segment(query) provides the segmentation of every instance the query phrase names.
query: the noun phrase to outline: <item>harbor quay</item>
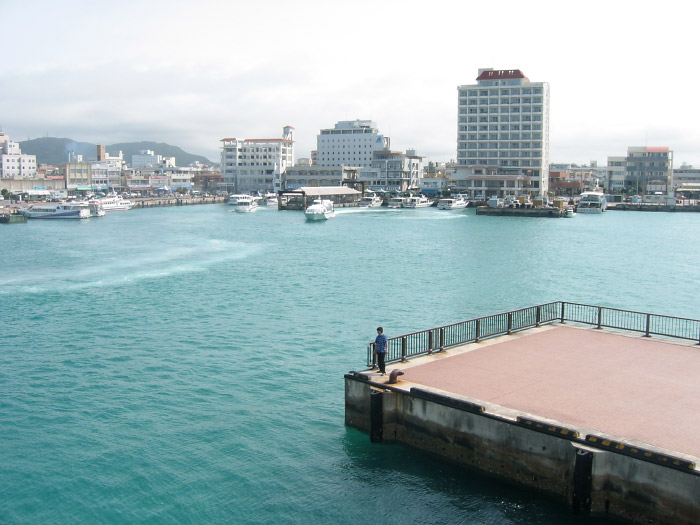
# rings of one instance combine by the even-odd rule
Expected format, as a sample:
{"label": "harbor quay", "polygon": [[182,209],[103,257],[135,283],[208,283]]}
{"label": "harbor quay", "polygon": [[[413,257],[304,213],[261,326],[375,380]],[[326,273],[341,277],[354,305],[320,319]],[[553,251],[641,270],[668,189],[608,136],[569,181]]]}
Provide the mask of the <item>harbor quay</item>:
{"label": "harbor quay", "polygon": [[571,508],[573,513],[619,518],[638,523],[700,523],[700,420],[696,417],[700,408],[700,321],[572,303],[555,302],[391,338],[387,350],[387,375],[381,376],[373,365],[373,343],[368,344],[367,369],[345,374],[345,424],[368,434],[373,443],[396,443],[425,451],[444,460],[549,494]]}

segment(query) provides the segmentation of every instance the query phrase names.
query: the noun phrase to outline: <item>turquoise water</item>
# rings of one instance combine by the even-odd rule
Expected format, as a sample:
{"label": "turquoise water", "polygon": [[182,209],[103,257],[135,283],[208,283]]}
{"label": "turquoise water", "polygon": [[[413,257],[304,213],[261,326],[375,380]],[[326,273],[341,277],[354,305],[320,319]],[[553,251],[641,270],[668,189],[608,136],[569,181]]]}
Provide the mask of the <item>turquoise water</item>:
{"label": "turquoise water", "polygon": [[389,336],[559,299],[698,319],[700,215],[626,212],[561,219],[524,219],[475,216],[472,210],[341,210],[332,221],[306,224],[301,213],[262,209],[252,214],[233,213],[224,204],[128,211],[85,221],[39,221],[0,227],[0,315],[0,523],[152,522],[183,523],[354,523],[361,519],[387,523],[540,523],[577,521],[561,504],[399,446],[371,445],[367,436],[344,426],[343,373],[363,367],[366,345],[381,324]]}

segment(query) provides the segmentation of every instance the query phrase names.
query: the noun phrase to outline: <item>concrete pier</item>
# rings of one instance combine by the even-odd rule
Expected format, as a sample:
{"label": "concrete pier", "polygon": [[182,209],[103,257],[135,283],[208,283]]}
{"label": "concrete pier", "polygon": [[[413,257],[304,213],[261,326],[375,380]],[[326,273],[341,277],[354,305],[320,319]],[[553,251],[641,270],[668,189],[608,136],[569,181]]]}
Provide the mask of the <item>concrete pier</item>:
{"label": "concrete pier", "polygon": [[399,369],[405,373],[394,382],[370,369],[345,375],[346,424],[369,434],[373,442],[397,442],[433,453],[446,459],[554,495],[571,506],[573,512],[615,516],[640,523],[700,523],[700,387],[700,349],[697,344],[563,324],[550,324],[444,350],[387,367],[388,372]]}

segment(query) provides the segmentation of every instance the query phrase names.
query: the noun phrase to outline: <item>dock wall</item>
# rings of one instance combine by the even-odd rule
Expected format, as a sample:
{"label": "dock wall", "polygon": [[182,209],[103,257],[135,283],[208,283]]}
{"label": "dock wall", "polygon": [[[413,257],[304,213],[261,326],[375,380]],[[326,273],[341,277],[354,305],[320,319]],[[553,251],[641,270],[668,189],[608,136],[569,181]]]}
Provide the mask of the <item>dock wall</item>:
{"label": "dock wall", "polygon": [[577,431],[558,427],[552,422],[537,424],[531,419],[496,414],[489,406],[464,397],[437,391],[414,388],[407,390],[373,382],[359,372],[345,375],[345,424],[368,434],[373,442],[395,442],[425,451],[466,467],[476,468],[488,474],[544,492],[571,506],[574,512],[609,515],[640,522],[687,524],[700,522],[700,477],[695,470],[691,473],[588,446]]}

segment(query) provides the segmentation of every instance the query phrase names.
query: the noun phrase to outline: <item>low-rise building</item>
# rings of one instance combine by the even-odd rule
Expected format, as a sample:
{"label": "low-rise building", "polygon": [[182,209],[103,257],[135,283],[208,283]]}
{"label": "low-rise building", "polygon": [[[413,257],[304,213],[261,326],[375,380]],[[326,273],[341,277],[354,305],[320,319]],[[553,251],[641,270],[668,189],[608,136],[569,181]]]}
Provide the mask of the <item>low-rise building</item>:
{"label": "low-rise building", "polygon": [[420,180],[423,175],[423,158],[416,154],[415,150],[409,149],[405,153],[386,149],[374,151],[372,165],[368,168],[362,168],[358,170],[358,181],[362,182],[368,188],[374,191],[399,191],[418,190],[420,186]]}
{"label": "low-rise building", "polygon": [[628,191],[639,195],[646,194],[652,194],[656,192],[668,193],[672,176],[673,158],[673,152],[667,147],[628,147],[626,162],[626,186]]}
{"label": "low-rise building", "polygon": [[471,199],[478,200],[484,200],[493,195],[500,197],[515,196],[531,192],[531,178],[526,175],[518,168],[510,168],[499,166],[475,166],[458,166],[452,179],[454,184],[452,191],[456,193],[468,194]]}

